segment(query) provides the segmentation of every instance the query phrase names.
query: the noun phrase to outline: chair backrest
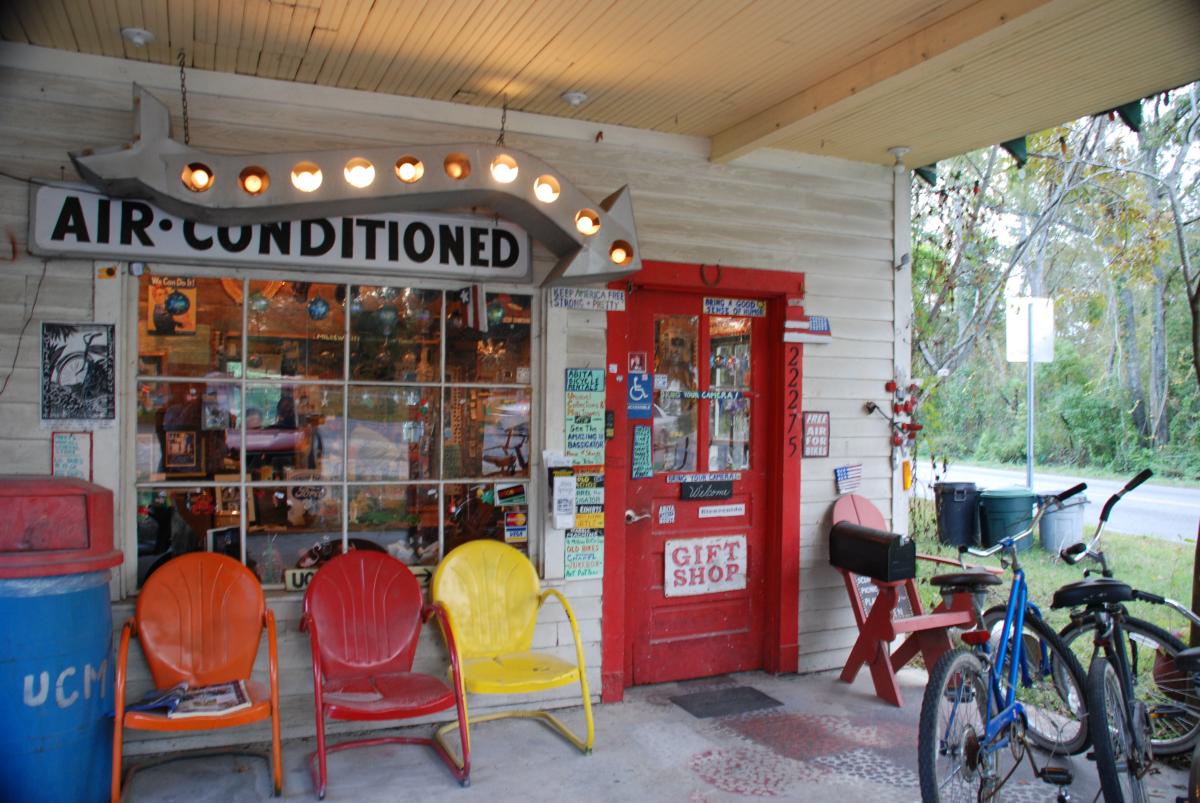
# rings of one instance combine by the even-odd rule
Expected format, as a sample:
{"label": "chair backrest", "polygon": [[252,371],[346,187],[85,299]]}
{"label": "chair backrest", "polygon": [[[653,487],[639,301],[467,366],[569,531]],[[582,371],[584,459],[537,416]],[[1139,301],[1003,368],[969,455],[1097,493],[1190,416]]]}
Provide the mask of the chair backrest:
{"label": "chair backrest", "polygon": [[238,561],[218,553],[194,552],[178,556],[159,567],[147,580],[139,595],[135,613],[139,638],[156,687],[165,688],[185,680],[195,687],[249,678],[257,653],[264,624],[265,600],[261,586],[254,573]]}
{"label": "chair backrest", "polygon": [[419,582],[408,567],[388,554],[364,550],[352,550],[325,563],[311,580],[305,597],[304,608],[315,624],[322,672],[327,679],[370,672],[406,672],[411,670],[422,623],[423,600]]}
{"label": "chair backrest", "polygon": [[532,644],[540,586],[536,570],[526,556],[516,549],[498,541],[478,540],[457,547],[445,557],[435,572],[431,587],[433,600],[443,604],[450,612],[459,654],[467,658],[528,650]]}

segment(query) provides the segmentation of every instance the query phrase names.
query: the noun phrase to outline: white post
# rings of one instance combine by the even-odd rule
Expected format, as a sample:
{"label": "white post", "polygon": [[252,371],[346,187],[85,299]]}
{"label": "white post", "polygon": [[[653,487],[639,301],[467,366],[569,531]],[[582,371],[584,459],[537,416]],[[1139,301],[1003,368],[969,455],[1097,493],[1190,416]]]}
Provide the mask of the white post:
{"label": "white post", "polygon": [[1034,385],[1034,306],[1033,299],[1031,296],[1027,304],[1028,347],[1027,356],[1027,483],[1028,489],[1033,490],[1034,456],[1034,402],[1035,398]]}

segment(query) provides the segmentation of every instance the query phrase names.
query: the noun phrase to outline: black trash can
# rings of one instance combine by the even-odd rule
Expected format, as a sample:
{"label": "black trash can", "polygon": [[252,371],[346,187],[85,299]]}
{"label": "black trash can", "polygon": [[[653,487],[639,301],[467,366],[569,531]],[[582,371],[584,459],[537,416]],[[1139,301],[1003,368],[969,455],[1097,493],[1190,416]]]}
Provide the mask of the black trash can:
{"label": "black trash can", "polygon": [[937,527],[939,543],[957,546],[976,546],[979,542],[979,533],[978,510],[979,492],[975,483],[965,482],[944,482],[934,484]]}

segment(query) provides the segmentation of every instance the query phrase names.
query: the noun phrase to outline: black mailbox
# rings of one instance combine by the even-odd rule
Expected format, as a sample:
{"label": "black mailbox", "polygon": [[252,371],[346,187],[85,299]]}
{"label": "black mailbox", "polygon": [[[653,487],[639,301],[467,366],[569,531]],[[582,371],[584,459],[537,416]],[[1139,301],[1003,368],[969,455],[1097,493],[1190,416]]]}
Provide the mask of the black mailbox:
{"label": "black mailbox", "polygon": [[831,527],[829,548],[830,562],[834,567],[885,582],[901,581],[916,577],[916,543],[910,539],[905,540],[897,534],[847,522],[840,522]]}

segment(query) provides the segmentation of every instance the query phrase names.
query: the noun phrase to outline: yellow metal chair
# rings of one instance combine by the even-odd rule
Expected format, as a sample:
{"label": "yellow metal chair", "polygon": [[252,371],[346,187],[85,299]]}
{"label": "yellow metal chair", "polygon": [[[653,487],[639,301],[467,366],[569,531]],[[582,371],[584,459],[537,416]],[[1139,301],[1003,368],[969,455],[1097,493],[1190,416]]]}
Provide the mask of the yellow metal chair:
{"label": "yellow metal chair", "polygon": [[[587,755],[592,751],[594,728],[582,644],[574,613],[566,598],[555,589],[541,590],[537,573],[527,557],[516,549],[496,541],[482,540],[470,542],[451,551],[437,568],[431,586],[433,600],[447,610],[454,639],[459,649],[464,684],[467,694],[507,694],[535,693],[575,683],[579,683],[586,721],[586,739],[582,739],[551,713],[539,710],[506,711],[469,719],[470,725],[507,717],[538,719],[550,727]],[[548,653],[531,651],[537,613],[551,596],[560,602],[570,623],[576,651],[575,664]],[[456,721],[439,728],[437,739],[444,744],[444,735],[458,727]]]}

